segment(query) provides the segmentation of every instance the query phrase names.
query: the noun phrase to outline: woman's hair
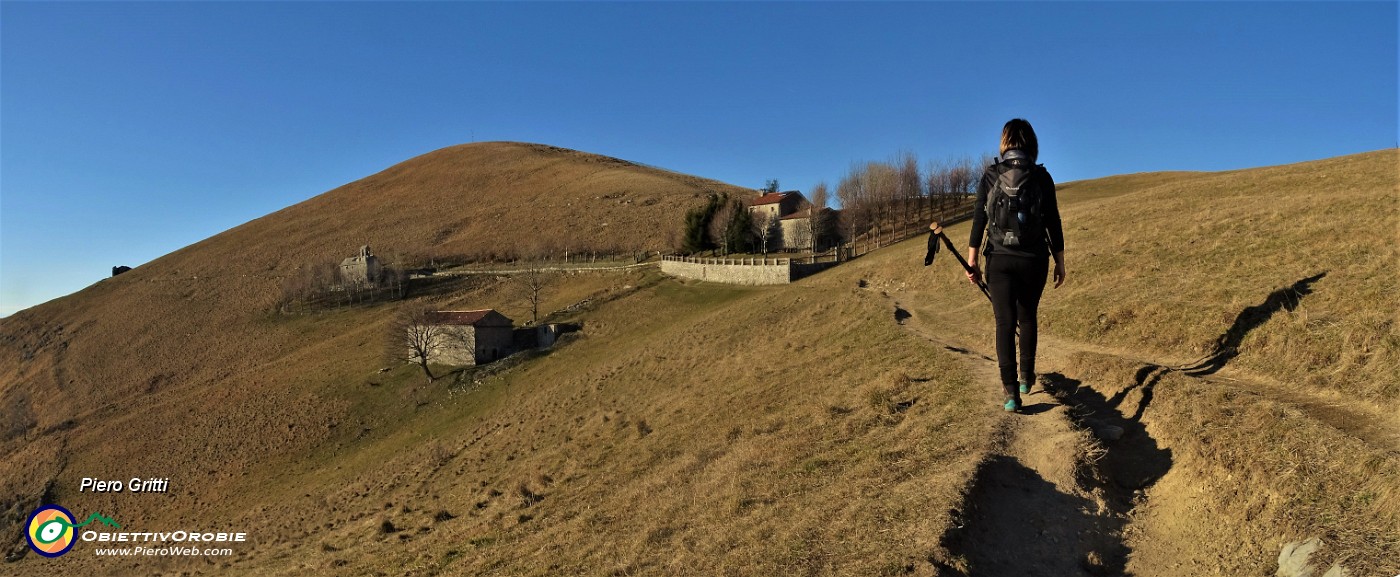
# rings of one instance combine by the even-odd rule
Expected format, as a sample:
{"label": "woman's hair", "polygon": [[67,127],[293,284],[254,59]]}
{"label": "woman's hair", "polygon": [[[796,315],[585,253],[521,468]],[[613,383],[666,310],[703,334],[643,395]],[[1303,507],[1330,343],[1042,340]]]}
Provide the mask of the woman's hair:
{"label": "woman's hair", "polygon": [[1000,145],[1000,154],[1004,156],[1007,151],[1013,149],[1019,149],[1028,154],[1033,162],[1038,158],[1038,141],[1030,122],[1020,118],[1016,118],[1007,122],[1004,126],[1002,133]]}

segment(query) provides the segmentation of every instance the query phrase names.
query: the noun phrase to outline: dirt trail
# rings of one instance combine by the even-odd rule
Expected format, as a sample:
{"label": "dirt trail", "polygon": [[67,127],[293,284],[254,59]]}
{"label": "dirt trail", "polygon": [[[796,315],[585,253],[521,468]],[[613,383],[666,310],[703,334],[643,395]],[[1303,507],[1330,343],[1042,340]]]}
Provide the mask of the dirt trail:
{"label": "dirt trail", "polygon": [[1021,413],[1003,413],[1000,407],[1001,395],[994,383],[1000,381],[995,358],[979,352],[954,333],[934,333],[926,322],[896,305],[896,319],[911,332],[963,357],[977,382],[986,382],[987,412],[1000,418],[996,452],[981,468],[967,498],[962,527],[950,531],[943,544],[964,563],[959,567],[945,567],[946,573],[968,576],[1106,576],[1123,573],[1128,557],[1123,533],[1134,501],[1133,493],[1111,483],[1101,483],[1092,461],[1106,456],[1072,414],[1082,411],[1075,385],[1055,375],[1032,387]]}
{"label": "dirt trail", "polygon": [[[1368,403],[1290,386],[1230,367],[1216,366],[1204,373],[1192,369],[1209,361],[1200,359],[1146,358],[1138,352],[1115,349],[1041,333],[1036,366],[1041,376],[1019,415],[1001,412],[998,369],[991,352],[982,350],[990,337],[961,328],[975,326],[962,313],[902,308],[898,294],[887,295],[895,310],[894,319],[908,331],[963,357],[977,382],[985,384],[986,408],[1000,419],[997,450],[982,467],[967,498],[962,525],[949,532],[944,546],[964,563],[945,572],[964,575],[1125,575],[1135,510],[1149,505],[1147,489],[1172,468],[1172,452],[1153,439],[1142,422],[1152,400],[1155,386],[1167,373],[1183,374],[1214,385],[1248,390],[1297,408],[1344,433],[1390,452],[1400,452],[1400,419]],[[1066,374],[1076,353],[1110,355],[1140,366],[1134,383],[1111,398]]]}
{"label": "dirt trail", "polygon": [[[1105,575],[1122,573],[1128,551],[1123,544],[1123,530],[1127,523],[1126,508],[1112,506],[1113,496],[1089,483],[1084,471],[1091,445],[1069,418],[1070,406],[1063,404],[1038,385],[1025,400],[1025,414],[1003,416],[997,453],[983,465],[968,496],[964,527],[949,534],[945,546],[966,563],[956,571],[964,575],[1046,576]],[[995,364],[974,353],[963,353],[980,378],[996,378]],[[999,394],[988,394],[988,411],[998,411]]]}
{"label": "dirt trail", "polygon": [[1192,367],[1200,365],[1203,359],[1183,359],[1162,355],[1146,358],[1139,353],[1041,333],[1038,344],[1038,358],[1054,366],[1064,367],[1073,353],[1086,352],[1114,356],[1142,363],[1144,367],[1156,367],[1156,370],[1177,371],[1205,382],[1249,390],[1263,395],[1269,398],[1301,409],[1315,419],[1378,448],[1394,453],[1400,453],[1400,415],[1374,403],[1348,398],[1333,393],[1288,385],[1268,377],[1232,367],[1224,367],[1207,374],[1193,374]]}
{"label": "dirt trail", "polygon": [[[1271,378],[1231,366],[1216,366],[1207,371],[1198,371],[1199,367],[1209,364],[1210,357],[1189,359],[1157,354],[1146,355],[1140,352],[1080,341],[1042,332],[1039,336],[1037,351],[1038,372],[1063,371],[1075,353],[1093,353],[1111,356],[1139,363],[1141,368],[1138,386],[1158,380],[1167,372],[1178,372],[1207,383],[1247,390],[1302,410],[1313,418],[1374,447],[1400,455],[1400,413],[1376,403],[1346,397],[1337,393],[1289,385]],[[963,352],[977,350],[976,346],[967,344],[971,337],[961,331],[954,333],[948,328],[971,325],[970,319],[955,313],[941,314],[932,319],[923,311],[910,312],[899,307],[902,323],[930,340]],[[990,362],[995,363],[986,353],[976,353]],[[999,379],[993,371],[991,384]],[[933,333],[929,327],[937,327],[938,333]]]}

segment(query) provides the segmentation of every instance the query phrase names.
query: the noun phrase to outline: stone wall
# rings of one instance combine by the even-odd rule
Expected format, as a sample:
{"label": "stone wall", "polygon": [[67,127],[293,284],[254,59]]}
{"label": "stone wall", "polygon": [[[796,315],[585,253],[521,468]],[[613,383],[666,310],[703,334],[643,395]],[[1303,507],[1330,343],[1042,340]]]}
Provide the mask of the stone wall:
{"label": "stone wall", "polygon": [[442,334],[430,355],[434,362],[453,366],[470,366],[494,361],[515,352],[511,327],[478,327],[467,325],[443,325]]}
{"label": "stone wall", "polygon": [[841,263],[832,261],[830,262],[806,263],[796,263],[791,265],[792,269],[791,276],[793,281],[812,275]]}
{"label": "stone wall", "polygon": [[480,326],[476,328],[476,336],[475,343],[478,363],[494,362],[514,352],[513,348],[513,329],[509,327]]}
{"label": "stone wall", "polygon": [[476,347],[475,328],[470,326],[463,326],[450,325],[441,327],[441,335],[430,354],[430,358],[435,362],[443,364],[458,366],[470,366],[476,364],[475,351]]}
{"label": "stone wall", "polygon": [[745,285],[770,285],[789,284],[793,279],[793,266],[790,259],[759,258],[731,260],[722,259],[667,257],[661,263],[661,271],[668,275],[705,281]]}

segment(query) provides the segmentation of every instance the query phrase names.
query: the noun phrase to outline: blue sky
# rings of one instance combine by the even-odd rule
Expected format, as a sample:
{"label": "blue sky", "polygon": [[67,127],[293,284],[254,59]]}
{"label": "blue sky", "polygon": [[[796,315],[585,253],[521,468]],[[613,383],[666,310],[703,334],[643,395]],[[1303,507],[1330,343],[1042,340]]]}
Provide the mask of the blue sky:
{"label": "blue sky", "polygon": [[69,293],[107,276],[113,264],[136,265],[427,151],[474,140],[530,141],[587,150],[752,187],[776,177],[787,188],[807,189],[821,179],[834,183],[853,161],[879,159],[907,149],[928,160],[993,152],[1001,124],[1015,116],[1030,119],[1040,136],[1043,161],[1059,181],[1155,170],[1217,170],[1296,162],[1397,146],[1397,3],[296,3],[38,3],[0,2],[0,316]]}

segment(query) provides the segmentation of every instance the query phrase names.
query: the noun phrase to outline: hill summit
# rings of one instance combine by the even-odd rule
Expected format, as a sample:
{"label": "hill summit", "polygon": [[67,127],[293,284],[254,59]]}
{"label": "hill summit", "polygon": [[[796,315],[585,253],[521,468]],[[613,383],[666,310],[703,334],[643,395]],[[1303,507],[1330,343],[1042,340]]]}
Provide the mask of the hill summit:
{"label": "hill summit", "polygon": [[280,254],[310,257],[317,254],[339,255],[348,248],[370,243],[379,253],[402,252],[473,258],[510,255],[524,244],[540,244],[560,251],[621,253],[672,248],[685,211],[711,193],[752,196],[752,190],[605,156],[540,144],[508,142],[487,142],[452,146],[421,155],[220,235],[248,247],[250,236],[278,242]]}

